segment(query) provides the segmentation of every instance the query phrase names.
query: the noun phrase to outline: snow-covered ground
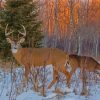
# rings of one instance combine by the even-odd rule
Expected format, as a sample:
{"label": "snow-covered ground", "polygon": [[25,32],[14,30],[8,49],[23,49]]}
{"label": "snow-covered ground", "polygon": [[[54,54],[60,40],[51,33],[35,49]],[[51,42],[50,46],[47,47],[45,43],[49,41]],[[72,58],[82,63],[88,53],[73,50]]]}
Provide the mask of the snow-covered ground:
{"label": "snow-covered ground", "polygon": [[[73,85],[72,83],[71,89],[72,91],[63,96],[60,96],[53,92],[54,91],[54,87],[57,85],[54,85],[51,89],[47,91],[46,96],[47,97],[40,96],[42,95],[38,92],[36,92],[32,91],[32,83],[30,82],[27,88],[24,88],[21,93],[16,93],[16,92],[20,87],[20,89],[22,88],[21,83],[20,83],[23,77],[22,78],[23,74],[22,76],[23,70],[20,68],[15,70],[14,68],[13,72],[15,72],[17,76],[16,80],[17,81],[13,82],[12,81],[11,74],[8,72],[4,72],[4,70],[2,69],[0,69],[0,100],[100,100],[100,82],[95,84],[96,83],[91,84],[90,89],[91,91],[89,96],[81,96],[80,94],[76,95],[73,92],[73,88],[76,87],[77,87],[79,91],[81,90],[81,86],[78,86],[79,84],[76,85],[75,80],[73,80]],[[52,70],[50,66],[48,68],[50,72],[47,71],[46,73],[49,74],[48,77],[48,82],[46,83],[50,83],[50,82],[52,78]],[[65,83],[61,84],[63,83],[59,83],[58,86],[62,86],[61,87],[64,92],[66,89]],[[78,81],[77,79],[78,83],[80,83],[79,79]],[[78,73],[75,75],[78,76]],[[13,74],[12,74],[13,77],[15,75]],[[75,79],[75,76],[72,78]],[[9,98],[13,97],[12,98],[12,99]]]}
{"label": "snow-covered ground", "polygon": [[[27,91],[29,92],[25,92],[18,96],[16,100],[58,100],[60,99],[57,99],[56,94],[51,93],[49,96],[45,97],[40,96],[32,91]],[[75,95],[73,93],[71,94],[69,94],[61,98],[60,100],[100,100],[100,92],[91,96],[83,97],[85,96]],[[0,99],[0,100],[4,100],[5,99]],[[6,98],[6,100],[7,100],[7,99]]]}

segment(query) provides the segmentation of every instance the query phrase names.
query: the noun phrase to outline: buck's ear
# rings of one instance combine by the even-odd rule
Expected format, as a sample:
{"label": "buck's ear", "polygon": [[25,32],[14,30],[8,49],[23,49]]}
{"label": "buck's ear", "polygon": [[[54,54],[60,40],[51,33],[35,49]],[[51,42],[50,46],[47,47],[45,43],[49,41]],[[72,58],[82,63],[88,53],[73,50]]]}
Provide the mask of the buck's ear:
{"label": "buck's ear", "polygon": [[12,43],[12,40],[10,38],[6,38],[6,39],[8,43]]}
{"label": "buck's ear", "polygon": [[23,43],[25,40],[25,38],[21,38],[19,41],[19,43]]}

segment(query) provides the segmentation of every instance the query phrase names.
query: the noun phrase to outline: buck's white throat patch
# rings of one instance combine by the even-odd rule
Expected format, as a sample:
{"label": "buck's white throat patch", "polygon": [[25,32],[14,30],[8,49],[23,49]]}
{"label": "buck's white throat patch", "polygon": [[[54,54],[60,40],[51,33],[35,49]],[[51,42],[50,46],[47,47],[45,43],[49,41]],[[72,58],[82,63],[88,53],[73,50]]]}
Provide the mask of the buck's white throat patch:
{"label": "buck's white throat patch", "polygon": [[16,49],[12,49],[12,53],[17,53],[19,51]]}

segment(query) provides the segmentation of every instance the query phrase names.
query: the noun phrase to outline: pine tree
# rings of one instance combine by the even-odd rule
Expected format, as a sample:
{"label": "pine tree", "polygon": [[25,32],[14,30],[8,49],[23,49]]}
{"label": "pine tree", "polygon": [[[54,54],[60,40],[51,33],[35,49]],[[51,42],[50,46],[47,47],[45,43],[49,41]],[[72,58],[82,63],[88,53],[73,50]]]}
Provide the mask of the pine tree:
{"label": "pine tree", "polygon": [[3,52],[5,57],[11,56],[10,52],[9,54],[10,46],[7,42],[6,40],[5,33],[4,31],[7,24],[9,25],[8,29],[13,29],[14,31],[13,36],[17,38],[18,34],[18,30],[21,30],[22,29],[21,25],[24,25],[26,29],[27,34],[26,38],[26,42],[22,45],[25,47],[41,47],[42,45],[42,41],[43,37],[41,29],[41,21],[38,20],[38,7],[37,2],[36,2],[32,0],[6,0],[5,8],[4,9],[0,11],[0,51]]}

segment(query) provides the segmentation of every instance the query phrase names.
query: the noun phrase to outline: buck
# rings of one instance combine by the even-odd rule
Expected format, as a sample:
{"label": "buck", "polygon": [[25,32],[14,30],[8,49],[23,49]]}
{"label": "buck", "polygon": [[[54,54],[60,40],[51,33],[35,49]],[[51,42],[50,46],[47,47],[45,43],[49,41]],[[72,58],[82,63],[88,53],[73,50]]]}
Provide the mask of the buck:
{"label": "buck", "polygon": [[86,68],[84,69],[90,72],[94,72],[100,70],[100,65],[94,58],[85,56],[80,56],[72,54],[70,55],[69,56],[69,64],[71,68],[71,72],[70,72],[72,76],[73,72],[74,74],[77,68],[82,68],[80,69]]}
{"label": "buck", "polygon": [[12,39],[9,37],[8,36],[15,31],[8,32],[8,25],[6,25],[5,31],[5,35],[8,42],[9,43],[11,44],[11,50],[13,55],[18,62],[20,64],[24,66],[25,68],[25,76],[27,80],[28,78],[28,76],[30,72],[30,68],[33,67],[41,66],[46,67],[46,65],[52,64],[53,69],[54,71],[53,75],[53,79],[51,83],[49,84],[48,88],[51,88],[54,83],[56,83],[57,79],[58,72],[61,72],[65,74],[68,86],[69,86],[70,82],[70,74],[67,70],[65,66],[65,65],[67,62],[68,58],[68,54],[67,54],[61,50],[60,50],[56,48],[23,48],[21,47],[21,43],[23,43],[25,41],[26,31],[25,27],[22,25],[21,25],[24,31],[24,32],[19,31],[18,30],[19,34],[23,35],[19,40],[12,38]]}

